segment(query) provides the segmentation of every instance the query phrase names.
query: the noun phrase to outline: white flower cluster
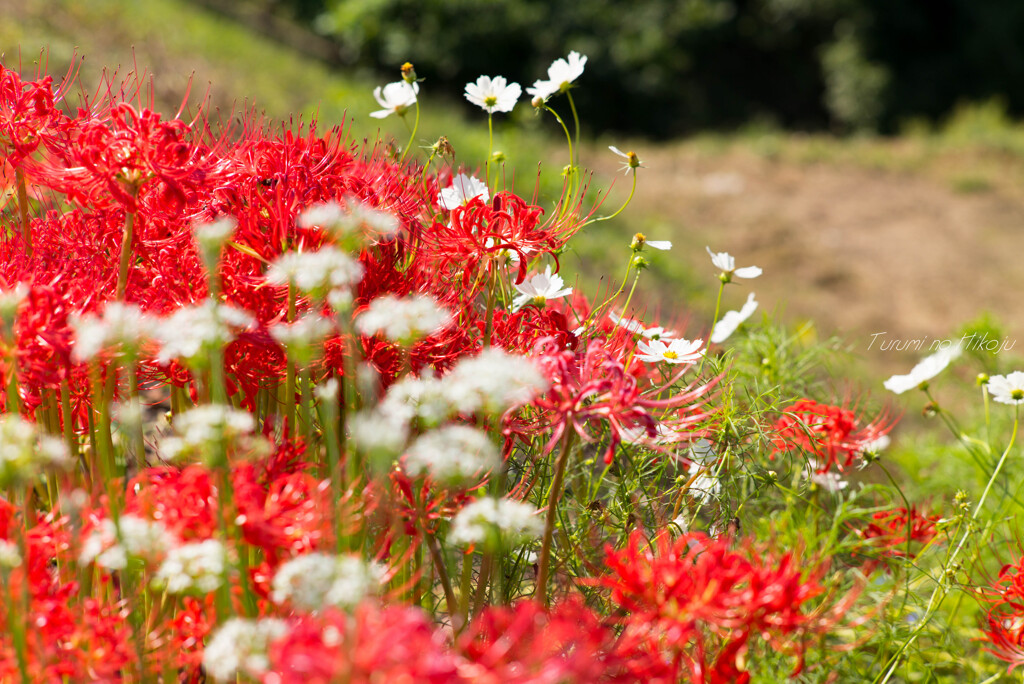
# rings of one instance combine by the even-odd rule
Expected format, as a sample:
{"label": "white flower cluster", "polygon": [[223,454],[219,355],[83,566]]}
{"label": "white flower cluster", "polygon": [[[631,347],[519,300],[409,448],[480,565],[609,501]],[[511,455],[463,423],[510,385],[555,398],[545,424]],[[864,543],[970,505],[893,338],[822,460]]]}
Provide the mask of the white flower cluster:
{"label": "white flower cluster", "polygon": [[155,321],[144,314],[138,306],[119,302],[109,302],[105,307],[102,315],[71,316],[70,323],[75,332],[76,339],[72,353],[73,359],[79,362],[86,362],[91,360],[104,350],[114,350],[128,357],[137,356],[140,346],[152,335],[155,328]]}
{"label": "white flower cluster", "polygon": [[296,557],[281,565],[272,581],[271,599],[278,604],[288,603],[300,610],[315,612],[329,606],[351,610],[365,597],[377,593],[385,576],[385,569],[380,563],[364,561],[361,557],[351,555],[333,556],[321,553],[311,553]]}
{"label": "white flower cluster", "polygon": [[378,297],[371,301],[367,309],[358,316],[355,322],[357,328],[361,334],[368,336],[380,334],[392,341],[406,346],[446,328],[453,321],[450,312],[440,306],[431,296],[415,294],[402,298],[391,295]]}
{"label": "white flower cluster", "polygon": [[215,267],[223,247],[232,236],[237,226],[237,221],[231,217],[225,217],[209,223],[203,223],[193,226],[193,233],[200,248],[202,256],[208,268]]}
{"label": "white flower cluster", "polygon": [[363,266],[352,256],[334,247],[327,246],[313,252],[287,252],[272,262],[265,276],[268,283],[280,286],[291,285],[304,294],[318,298],[324,298],[329,291],[336,289],[349,290],[362,280],[364,273]]}
{"label": "white flower cluster", "polygon": [[239,618],[231,618],[223,623],[206,645],[203,655],[203,666],[208,676],[214,680],[223,682],[234,681],[239,674],[258,680],[269,668],[268,650],[272,642],[285,636],[288,632],[288,624],[279,619],[267,618],[256,621]]}
{"label": "white flower cluster", "polygon": [[400,226],[397,217],[390,213],[369,206],[353,196],[346,196],[343,203],[332,201],[310,207],[299,216],[298,223],[303,228],[319,227],[336,239],[345,241],[351,236],[360,234],[362,228],[385,237],[397,232]]}
{"label": "white flower cluster", "polygon": [[537,515],[537,509],[529,503],[510,500],[505,498],[497,499],[486,497],[467,504],[453,519],[452,527],[448,538],[451,543],[463,545],[479,545],[493,549],[503,546],[511,547],[540,537],[543,532],[543,522]]}
{"label": "white flower cluster", "polygon": [[461,360],[450,373],[443,378],[443,391],[459,413],[470,414],[482,411],[491,414],[500,414],[511,408],[527,404],[536,396],[546,390],[549,383],[538,367],[529,358],[511,354],[497,347],[483,349],[477,356]]}
{"label": "white flower cluster", "polygon": [[218,589],[223,581],[226,564],[226,552],[222,542],[212,539],[184,544],[171,548],[153,578],[153,584],[159,588],[165,588],[168,593],[175,594],[189,593],[208,594]]}
{"label": "white flower cluster", "polygon": [[175,460],[198,454],[202,458],[219,457],[228,446],[252,434],[255,429],[255,421],[252,415],[246,411],[219,404],[205,404],[193,408],[174,417],[172,424],[179,436],[164,437],[160,444],[161,452],[167,460]]}
{"label": "white flower cluster", "polygon": [[448,425],[420,436],[407,450],[404,462],[405,471],[413,476],[428,474],[439,482],[457,485],[499,466],[500,460],[497,450],[483,431],[466,425]]}
{"label": "white flower cluster", "polygon": [[14,414],[9,413],[0,416],[0,489],[32,482],[44,471],[56,468],[61,469],[67,467],[72,463],[62,440],[48,435],[39,436],[34,425]]}
{"label": "white flower cluster", "polygon": [[160,321],[156,328],[154,336],[162,344],[157,360],[164,365],[176,359],[191,367],[205,367],[209,362],[210,351],[225,346],[234,339],[238,331],[250,328],[255,322],[252,316],[241,310],[225,304],[216,304],[209,299],[196,306],[180,308],[169,317]]}
{"label": "white flower cluster", "polygon": [[7,569],[13,569],[19,567],[23,561],[17,544],[6,540],[0,540],[0,568]]}
{"label": "white flower cluster", "polygon": [[301,367],[307,366],[313,359],[317,353],[322,342],[335,331],[334,321],[315,313],[308,313],[291,323],[281,323],[271,326],[270,333],[275,340],[284,347],[289,358]]}
{"label": "white flower cluster", "polygon": [[169,532],[161,522],[146,520],[130,514],[120,516],[116,525],[111,519],[104,519],[90,533],[83,543],[78,560],[79,564],[86,565],[94,563],[98,566],[110,570],[121,570],[127,567],[129,557],[140,559],[148,563],[159,563],[178,542],[175,536]]}

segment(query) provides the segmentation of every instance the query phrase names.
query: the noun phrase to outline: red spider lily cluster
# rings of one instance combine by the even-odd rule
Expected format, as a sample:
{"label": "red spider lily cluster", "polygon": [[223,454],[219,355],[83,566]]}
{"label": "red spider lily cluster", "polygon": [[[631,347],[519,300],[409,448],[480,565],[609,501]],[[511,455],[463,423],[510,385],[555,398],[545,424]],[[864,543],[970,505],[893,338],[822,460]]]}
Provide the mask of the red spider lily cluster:
{"label": "red spider lily cluster", "polygon": [[[835,599],[824,561],[803,568],[796,553],[769,553],[755,540],[691,532],[672,539],[667,520],[703,507],[676,485],[677,469],[695,466],[705,478],[729,458],[690,462],[697,439],[713,446],[720,427],[716,394],[724,375],[687,362],[665,367],[636,360],[637,337],[576,291],[569,301],[512,303],[514,287],[545,270],[587,219],[581,198],[562,197],[551,211],[506,189],[447,209],[437,199],[456,171],[396,162],[381,149],[354,146],[341,128],[278,130],[253,123],[215,135],[203,117],[165,119],[150,107],[137,80],[106,88],[73,115],[60,107],[71,78],[56,88],[46,75],[30,81],[0,66],[0,149],[16,175],[18,205],[8,204],[0,244],[0,361],[3,370],[0,463],[0,681],[21,681],[506,682],[748,682],[750,655],[763,646],[792,658],[798,673],[810,642],[821,643],[860,593],[848,587]],[[820,472],[844,467],[891,427],[879,419],[863,427],[851,411],[802,399],[776,425],[776,451],[802,449],[816,458]],[[641,496],[610,484],[644,457],[665,465],[642,492],[655,516],[625,515],[619,529],[606,529],[608,502]],[[899,555],[901,518],[894,515],[865,532]],[[911,538],[925,541],[927,526],[914,522]],[[601,524],[586,523],[594,511],[605,511]],[[608,545],[602,562],[587,553]]]}
{"label": "red spider lily cluster", "polygon": [[823,404],[810,399],[801,399],[788,407],[783,415],[772,425],[774,453],[801,452],[812,458],[817,473],[826,473],[834,468],[840,471],[852,465],[857,458],[870,449],[892,429],[894,423],[882,415],[865,425],[852,410],[840,406]]}
{"label": "red spider lily cluster", "polygon": [[1006,565],[1001,568],[995,580],[983,592],[984,600],[988,606],[984,621],[984,631],[988,644],[985,649],[1009,664],[1010,671],[1024,664],[1024,556],[1015,563]]}

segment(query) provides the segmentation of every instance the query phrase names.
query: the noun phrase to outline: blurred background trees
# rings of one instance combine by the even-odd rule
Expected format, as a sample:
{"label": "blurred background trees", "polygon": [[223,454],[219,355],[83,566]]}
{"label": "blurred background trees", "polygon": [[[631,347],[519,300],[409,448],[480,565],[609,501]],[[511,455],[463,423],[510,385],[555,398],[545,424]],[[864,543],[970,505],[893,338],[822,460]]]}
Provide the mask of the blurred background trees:
{"label": "blurred background trees", "polygon": [[588,88],[579,94],[589,125],[596,131],[644,132],[647,136],[668,137],[701,129],[728,129],[754,122],[801,130],[893,132],[912,117],[939,120],[963,102],[1003,97],[1010,114],[1024,113],[1024,92],[1019,86],[1024,70],[1024,2],[1016,0],[623,0],[339,0],[249,0],[264,12],[298,21],[332,44],[327,60],[348,67],[380,68],[412,61],[432,86],[458,97],[465,83],[482,74],[502,74],[527,86],[540,77],[551,60],[574,49],[588,55]]}

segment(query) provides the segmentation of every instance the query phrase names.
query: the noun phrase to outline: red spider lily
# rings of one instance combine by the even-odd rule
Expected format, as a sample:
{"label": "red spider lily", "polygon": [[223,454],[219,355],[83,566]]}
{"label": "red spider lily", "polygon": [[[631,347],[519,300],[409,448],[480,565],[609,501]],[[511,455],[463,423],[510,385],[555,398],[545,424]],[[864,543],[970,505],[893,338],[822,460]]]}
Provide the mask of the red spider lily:
{"label": "red spider lily", "polygon": [[44,76],[34,81],[24,81],[17,72],[0,65],[0,148],[11,164],[16,166],[25,158],[32,154],[42,143],[57,136],[62,128],[67,126],[67,117],[57,108],[57,104],[70,87],[74,79],[74,65],[55,90],[52,76]]}
{"label": "red spider lily", "polygon": [[546,253],[556,258],[556,253],[574,233],[573,225],[566,223],[540,223],[543,209],[531,205],[510,192],[498,192],[490,204],[477,197],[451,211],[448,222],[435,221],[423,239],[429,260],[436,261],[441,277],[457,277],[461,272],[463,288],[468,288],[481,274],[481,265],[485,272],[492,272],[514,253],[519,268],[514,282],[519,283],[525,279],[529,260]]}
{"label": "red spider lily", "polygon": [[942,516],[936,515],[924,515],[912,506],[908,514],[907,509],[902,507],[877,512],[872,515],[871,522],[863,529],[856,532],[870,547],[879,550],[882,556],[905,558],[908,554],[908,543],[927,544],[937,535],[936,525]]}
{"label": "red spider lily", "polygon": [[883,414],[863,426],[854,412],[841,406],[821,404],[811,399],[801,399],[789,407],[784,415],[774,423],[773,454],[801,451],[812,455],[817,463],[817,472],[826,473],[834,466],[841,471],[852,464],[856,457],[891,430],[895,423]]}
{"label": "red spider lily", "polygon": [[325,684],[342,681],[358,684],[371,684],[377,682],[421,682],[425,684],[446,684],[476,681],[461,674],[459,661],[444,644],[444,639],[419,609],[407,606],[381,607],[373,602],[365,601],[350,616],[330,608],[319,616],[304,616],[293,625],[285,637],[272,643],[270,649],[270,671],[263,679],[284,684]]}
{"label": "red spider lily", "polygon": [[[760,553],[748,539],[735,550],[730,539],[711,539],[700,533],[687,533],[672,541],[665,534],[649,542],[640,532],[633,533],[624,550],[607,549],[607,565],[612,573],[598,580],[598,584],[611,590],[611,601],[629,613],[623,620],[655,639],[655,649],[672,649],[690,663],[695,681],[704,681],[705,659],[717,637],[727,652],[734,654],[733,666],[740,670],[738,656],[744,650],[733,642],[747,643],[751,635],[759,634],[777,649],[792,648],[799,658],[797,672],[802,666],[802,656],[808,636],[829,630],[859,595],[855,590],[829,609],[811,603],[826,591],[821,582],[827,569],[823,564],[807,570],[791,552],[780,556]],[[720,658],[714,667],[726,671],[727,663]]]}
{"label": "red spider lily", "polygon": [[984,621],[983,632],[988,643],[984,648],[1001,660],[1009,663],[1008,672],[1024,664],[1024,556],[1014,563],[1004,565],[1000,570],[997,577],[981,591],[982,600],[989,605]]}
{"label": "red spider lily", "polygon": [[233,471],[235,500],[239,513],[238,519],[245,541],[263,549],[272,565],[280,557],[308,553],[331,543],[331,508],[329,480],[321,481],[306,473],[296,472],[278,477],[265,488],[255,478],[256,473],[249,463]]}
{"label": "red spider lily", "polygon": [[181,469],[167,466],[148,468],[128,483],[125,506],[125,512],[134,514],[145,519],[158,521],[184,541],[210,539],[217,528],[217,492],[209,472],[201,466],[191,465]]}
{"label": "red spider lily", "polygon": [[490,607],[479,615],[457,639],[456,648],[472,665],[464,668],[474,682],[501,684],[556,684],[562,682],[601,682],[618,681],[625,668],[614,653],[616,633],[601,621],[579,598],[572,598],[548,609],[533,601],[521,601],[510,607]]}
{"label": "red spider lily", "polygon": [[[703,411],[701,399],[713,388],[714,382],[684,388],[666,399],[654,398],[669,393],[669,389],[683,372],[662,385],[642,391],[637,380],[619,359],[610,352],[603,340],[592,340],[585,353],[581,355],[559,348],[555,340],[548,338],[537,343],[534,357],[552,384],[547,393],[534,400],[533,405],[542,411],[542,418],[531,430],[535,432],[551,429],[551,436],[544,450],[549,452],[569,427],[586,442],[597,442],[600,436],[591,433],[594,423],[606,422],[610,433],[609,444],[605,454],[605,463],[611,463],[614,453],[626,430],[642,428],[651,439],[656,437],[659,423],[677,432],[687,432],[710,416],[709,412]],[[679,411],[673,419],[664,416]]]}

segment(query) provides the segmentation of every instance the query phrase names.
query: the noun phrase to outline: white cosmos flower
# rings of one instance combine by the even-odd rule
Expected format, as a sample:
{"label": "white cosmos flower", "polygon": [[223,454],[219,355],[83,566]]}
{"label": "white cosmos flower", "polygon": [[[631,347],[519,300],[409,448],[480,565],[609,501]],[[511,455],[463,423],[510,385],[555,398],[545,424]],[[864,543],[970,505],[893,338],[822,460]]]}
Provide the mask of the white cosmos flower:
{"label": "white cosmos flower", "polygon": [[535,275],[521,283],[514,286],[520,294],[513,300],[514,309],[518,309],[528,304],[543,306],[547,300],[559,298],[568,295],[573,291],[573,287],[564,287],[563,279],[558,274],[552,274],[550,265],[547,265],[544,273]]}
{"label": "white cosmos flower", "polygon": [[693,364],[703,356],[704,350],[699,349],[703,344],[703,340],[696,340],[676,339],[665,341],[657,339],[653,339],[649,341],[639,341],[637,359],[650,362],[666,362],[672,364],[678,364],[682,363]]}
{"label": "white cosmos flower", "polygon": [[622,316],[613,311],[609,311],[608,316],[613,323],[635,334],[638,334],[651,339],[670,339],[675,337],[676,333],[659,326],[655,326],[647,329],[642,322],[638,320]]}
{"label": "white cosmos flower", "polygon": [[734,257],[726,252],[715,253],[711,251],[710,247],[706,247],[708,253],[711,257],[712,263],[725,274],[730,277],[735,276],[735,277],[751,279],[757,277],[762,274],[762,269],[756,266],[752,266],[736,268]]}
{"label": "white cosmos flower", "polygon": [[688,474],[692,479],[686,493],[700,502],[705,503],[717,497],[721,488],[721,482],[711,471],[710,467],[702,465],[696,462],[692,462],[688,468]]}
{"label": "white cosmos flower", "polygon": [[567,59],[559,58],[552,63],[548,70],[548,80],[537,80],[532,87],[526,90],[533,97],[539,97],[545,101],[553,95],[566,91],[572,87],[572,83],[583,73],[587,58],[576,51],[571,51]]}
{"label": "white cosmos flower", "polygon": [[415,104],[417,100],[418,87],[416,83],[411,84],[404,81],[400,81],[387,84],[382,88],[378,86],[374,91],[374,97],[383,109],[370,113],[370,117],[382,119],[393,113],[403,115],[407,109]]}
{"label": "white cosmos flower", "polygon": [[517,83],[508,83],[504,77],[498,76],[493,78],[481,75],[476,82],[467,84],[465,88],[465,96],[468,101],[481,107],[489,114],[496,112],[511,112],[522,92],[521,86]]}
{"label": "white cosmos flower", "polygon": [[950,362],[960,356],[963,348],[958,344],[940,350],[921,361],[907,375],[892,375],[884,384],[885,388],[897,394],[910,390],[933,378],[948,366]]}
{"label": "white cosmos flower", "polygon": [[440,191],[438,206],[443,209],[449,211],[466,204],[475,197],[480,197],[486,203],[489,199],[489,192],[486,184],[475,177],[460,173],[452,179],[452,185]]}
{"label": "white cosmos flower", "polygon": [[626,160],[624,166],[619,170],[623,170],[627,175],[632,170],[634,171],[638,168],[643,167],[636,153],[632,151],[624,152],[614,146],[608,146],[610,151]]}
{"label": "white cosmos flower", "polygon": [[990,377],[988,384],[988,390],[994,401],[1001,403],[1015,405],[1024,403],[1024,372],[1020,371],[1015,371],[1005,376],[999,375]]}
{"label": "white cosmos flower", "polygon": [[755,299],[754,293],[749,293],[747,300],[743,307],[738,311],[727,311],[715,325],[714,329],[709,339],[710,343],[720,343],[729,338],[738,327],[742,323],[750,317],[758,307],[758,303]]}

